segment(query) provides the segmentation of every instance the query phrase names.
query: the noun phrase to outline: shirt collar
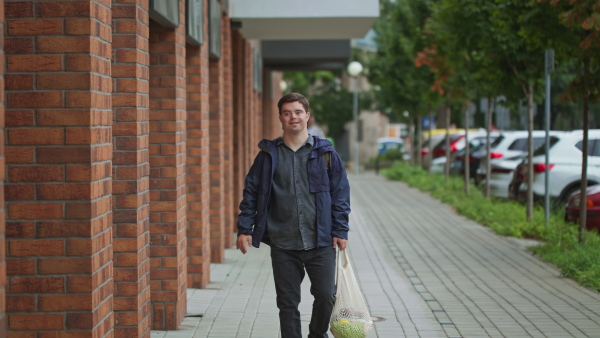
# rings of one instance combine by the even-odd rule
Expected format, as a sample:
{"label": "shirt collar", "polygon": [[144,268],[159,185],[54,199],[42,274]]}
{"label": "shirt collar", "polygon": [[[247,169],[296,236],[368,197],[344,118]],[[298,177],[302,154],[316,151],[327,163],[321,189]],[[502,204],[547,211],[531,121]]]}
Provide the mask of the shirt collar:
{"label": "shirt collar", "polygon": [[[313,136],[309,134],[309,136],[303,146],[307,145],[305,144],[311,144],[309,145],[314,146],[314,138]],[[283,138],[279,138],[277,142],[277,146],[284,144]]]}

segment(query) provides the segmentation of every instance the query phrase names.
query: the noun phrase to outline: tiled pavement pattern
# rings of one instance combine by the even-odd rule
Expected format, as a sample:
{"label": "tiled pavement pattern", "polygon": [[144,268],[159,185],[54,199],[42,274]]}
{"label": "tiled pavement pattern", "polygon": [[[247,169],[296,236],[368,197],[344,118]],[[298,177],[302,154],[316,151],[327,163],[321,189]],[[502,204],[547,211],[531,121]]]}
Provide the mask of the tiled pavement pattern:
{"label": "tiled pavement pattern", "polygon": [[[371,173],[350,176],[352,191],[352,206],[349,254],[373,316],[383,317],[369,337],[600,337],[600,294],[561,277],[555,268],[539,260],[523,248],[526,242],[499,236],[488,229],[457,215],[446,205],[402,183],[388,181]],[[232,249],[226,250],[226,263],[213,265],[211,283],[207,289],[188,290],[189,314],[202,313],[204,317],[188,317],[178,332],[152,331],[152,338],[191,337],[279,337],[279,329],[268,247],[262,246],[244,255]],[[305,282],[303,286],[303,301],[300,307],[306,335],[312,297]]]}

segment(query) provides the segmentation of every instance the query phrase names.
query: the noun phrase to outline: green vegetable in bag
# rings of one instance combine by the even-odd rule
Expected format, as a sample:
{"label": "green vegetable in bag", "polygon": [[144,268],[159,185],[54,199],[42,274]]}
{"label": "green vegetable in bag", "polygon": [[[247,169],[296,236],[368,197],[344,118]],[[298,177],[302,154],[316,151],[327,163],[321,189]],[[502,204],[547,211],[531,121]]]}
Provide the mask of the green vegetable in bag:
{"label": "green vegetable in bag", "polygon": [[351,321],[345,318],[342,318],[335,321],[331,322],[331,330],[335,338],[365,338],[366,336],[363,329],[363,323],[360,321]]}

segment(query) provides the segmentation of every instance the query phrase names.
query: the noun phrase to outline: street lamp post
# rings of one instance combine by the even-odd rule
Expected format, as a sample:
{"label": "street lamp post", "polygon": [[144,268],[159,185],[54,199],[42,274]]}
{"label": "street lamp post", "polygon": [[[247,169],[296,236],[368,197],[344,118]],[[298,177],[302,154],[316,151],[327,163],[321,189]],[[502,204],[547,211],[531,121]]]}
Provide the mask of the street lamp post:
{"label": "street lamp post", "polygon": [[359,80],[358,75],[363,71],[363,67],[359,61],[353,61],[348,65],[347,70],[348,74],[355,79],[354,89],[353,94],[353,117],[354,131],[353,135],[354,143],[354,173],[359,174],[359,154],[358,131],[358,94]]}

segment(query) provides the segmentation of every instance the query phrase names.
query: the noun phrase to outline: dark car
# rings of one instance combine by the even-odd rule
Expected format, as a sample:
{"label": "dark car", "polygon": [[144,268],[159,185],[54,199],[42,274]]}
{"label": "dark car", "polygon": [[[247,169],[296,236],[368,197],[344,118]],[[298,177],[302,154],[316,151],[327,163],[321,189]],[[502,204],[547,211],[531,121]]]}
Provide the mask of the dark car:
{"label": "dark car", "polygon": [[[586,201],[587,209],[586,226],[587,230],[595,230],[600,232],[600,185],[595,185],[587,188],[587,196]],[[565,209],[565,220],[576,223],[578,223],[580,218],[580,192],[575,192],[569,199]]]}

